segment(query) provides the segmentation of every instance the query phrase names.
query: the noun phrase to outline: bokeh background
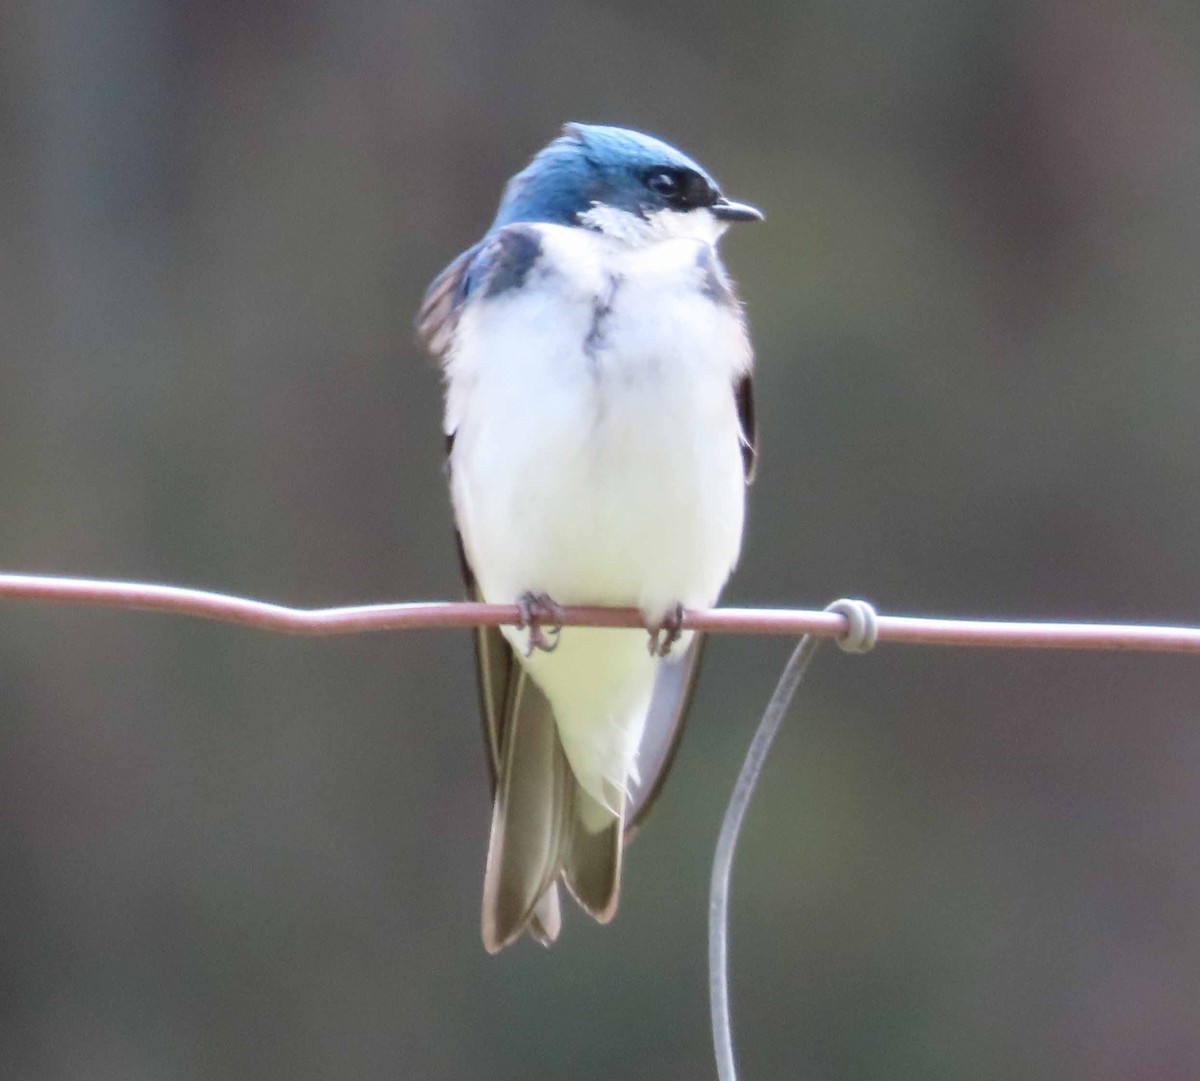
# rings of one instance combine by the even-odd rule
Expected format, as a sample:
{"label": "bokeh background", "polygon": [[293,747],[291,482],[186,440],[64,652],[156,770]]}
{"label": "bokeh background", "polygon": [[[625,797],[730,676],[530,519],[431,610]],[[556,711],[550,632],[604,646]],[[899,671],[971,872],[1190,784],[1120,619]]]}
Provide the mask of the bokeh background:
{"label": "bokeh background", "polygon": [[[762,463],[732,602],[806,606],[860,594],[890,612],[1200,622],[1200,6],[1179,2],[884,0],[307,2],[8,0],[0,15],[0,567],[154,580],[314,605],[458,595],[441,461],[439,381],[412,341],[411,320],[426,282],[488,224],[502,183],[569,118],[637,126],[682,145],[770,219],[726,240],[757,340]],[[428,633],[310,642],[141,614],[9,604],[0,609],[0,1076],[13,1081],[268,1078],[696,1079],[711,1075],[703,932],[710,851],[739,758],[789,645],[776,639],[715,641],[673,781],[628,861],[621,916],[604,929],[571,912],[559,945],[485,956],[476,929],[489,808],[466,634]],[[1191,658],[978,652],[888,647],[863,660],[822,654],[768,770],[736,864],[732,994],[746,1079],[1193,1078],[1200,1075],[1200,666]]]}

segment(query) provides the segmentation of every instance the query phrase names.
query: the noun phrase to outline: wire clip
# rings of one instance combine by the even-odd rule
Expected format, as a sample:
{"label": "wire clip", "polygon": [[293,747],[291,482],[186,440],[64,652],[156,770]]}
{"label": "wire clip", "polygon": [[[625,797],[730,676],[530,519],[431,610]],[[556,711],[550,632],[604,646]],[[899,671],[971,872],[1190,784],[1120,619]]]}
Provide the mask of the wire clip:
{"label": "wire clip", "polygon": [[825,611],[832,612],[845,616],[849,627],[845,634],[835,639],[839,648],[848,653],[865,653],[871,651],[876,644],[878,628],[878,619],[876,611],[870,603],[859,599],[842,598],[833,602],[826,607]]}

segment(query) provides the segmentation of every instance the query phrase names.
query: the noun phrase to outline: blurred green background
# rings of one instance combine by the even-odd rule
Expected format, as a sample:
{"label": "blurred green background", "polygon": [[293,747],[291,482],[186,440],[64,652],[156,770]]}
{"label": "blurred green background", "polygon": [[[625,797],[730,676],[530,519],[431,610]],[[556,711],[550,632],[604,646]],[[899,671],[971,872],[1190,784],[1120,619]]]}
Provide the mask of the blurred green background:
{"label": "blurred green background", "polygon": [[[306,605],[455,597],[459,589],[441,461],[439,381],[412,341],[411,319],[427,280],[487,226],[503,181],[569,119],[633,125],[679,144],[770,219],[727,238],[757,344],[762,463],[731,603],[814,606],[849,593],[895,613],[1200,622],[1200,8],[1193,2],[842,0],[665,3],[147,0],[0,5],[0,566],[190,584]],[[673,781],[629,859],[620,918],[601,929],[572,910],[559,945],[485,956],[476,929],[489,808],[466,634],[427,633],[310,642],[150,615],[6,604],[0,614],[0,1073],[12,1081],[269,1078],[695,1079],[711,1076],[703,932],[710,851],[738,761],[789,645],[776,639],[715,641]],[[889,646],[862,660],[822,654],[767,772],[735,870],[732,993],[743,1074],[750,1079],[1194,1078],[1200,1074],[1200,667],[1193,658],[979,652]]]}

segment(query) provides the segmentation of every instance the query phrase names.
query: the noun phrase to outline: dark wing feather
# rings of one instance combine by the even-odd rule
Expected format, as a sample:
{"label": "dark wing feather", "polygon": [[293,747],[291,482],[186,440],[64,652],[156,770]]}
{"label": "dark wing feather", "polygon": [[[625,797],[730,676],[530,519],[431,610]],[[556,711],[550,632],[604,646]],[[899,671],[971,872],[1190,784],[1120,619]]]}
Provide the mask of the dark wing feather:
{"label": "dark wing feather", "polygon": [[688,648],[687,654],[677,661],[661,664],[656,682],[638,755],[639,780],[630,793],[625,839],[627,843],[636,836],[665,782],[680,744],[688,712],[698,678],[701,658],[706,638],[697,632]]}
{"label": "dark wing feather", "polygon": [[541,250],[540,233],[527,224],[513,224],[495,231],[460,255],[436,277],[427,290],[416,319],[417,337],[440,363],[449,351],[465,302],[480,289],[487,298],[521,286],[539,258]]}
{"label": "dark wing feather", "polygon": [[449,349],[462,307],[470,292],[470,273],[474,262],[484,244],[483,240],[462,253],[435,278],[428,288],[419,309],[415,324],[418,339],[436,361],[441,361]]}
{"label": "dark wing feather", "polygon": [[758,445],[754,410],[752,376],[748,371],[739,380],[735,387],[735,397],[740,425],[741,450],[746,484],[752,483],[756,471],[758,455]]}
{"label": "dark wing feather", "polygon": [[[696,263],[700,276],[700,289],[703,295],[716,305],[733,313],[737,319],[742,320],[741,309],[733,283],[729,278],[713,247],[707,244],[699,244],[697,251]],[[757,458],[757,442],[754,416],[751,372],[747,370],[736,382],[733,389],[740,423],[741,447],[745,478],[747,485],[753,480]]]}
{"label": "dark wing feather", "polygon": [[[476,659],[477,683],[489,770],[494,795],[500,768],[500,755],[503,721],[517,672],[518,663],[511,648],[498,627],[476,627],[473,634]],[[466,555],[461,536],[456,529],[455,535],[461,570],[468,599],[483,601]]]}

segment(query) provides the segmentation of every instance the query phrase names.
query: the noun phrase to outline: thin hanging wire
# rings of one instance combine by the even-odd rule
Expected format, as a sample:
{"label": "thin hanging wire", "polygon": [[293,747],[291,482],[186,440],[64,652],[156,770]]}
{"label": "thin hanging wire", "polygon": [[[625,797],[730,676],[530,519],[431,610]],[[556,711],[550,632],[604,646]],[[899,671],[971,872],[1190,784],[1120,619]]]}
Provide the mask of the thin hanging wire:
{"label": "thin hanging wire", "polygon": [[[729,1006],[728,956],[728,911],[732,865],[740,829],[769,750],[795,694],[822,639],[810,634],[802,637],[785,666],[749,747],[729,801],[716,845],[709,895],[709,959],[710,1005],[714,1050],[719,1081],[737,1081]],[[877,626],[875,610],[866,602],[845,599],[833,602],[826,610],[847,616],[848,632],[836,641],[846,652],[867,652],[875,645]]]}

